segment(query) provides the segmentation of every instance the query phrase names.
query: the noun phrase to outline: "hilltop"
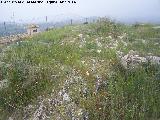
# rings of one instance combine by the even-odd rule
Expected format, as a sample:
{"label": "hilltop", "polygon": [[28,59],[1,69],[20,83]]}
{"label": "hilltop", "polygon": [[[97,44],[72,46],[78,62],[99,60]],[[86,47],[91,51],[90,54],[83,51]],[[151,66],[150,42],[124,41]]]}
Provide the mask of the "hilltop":
{"label": "hilltop", "polygon": [[40,33],[34,36],[3,47],[3,48],[0,54],[0,119],[5,120],[23,120],[90,120],[101,120],[105,119],[109,120],[113,119],[128,120],[132,119],[139,120],[156,120],[160,119],[160,94],[159,96],[160,88],[160,29],[150,24],[142,24],[128,25],[117,23],[107,19],[103,19],[94,23],[82,25],[70,25],[59,28],[51,29],[48,31]]}

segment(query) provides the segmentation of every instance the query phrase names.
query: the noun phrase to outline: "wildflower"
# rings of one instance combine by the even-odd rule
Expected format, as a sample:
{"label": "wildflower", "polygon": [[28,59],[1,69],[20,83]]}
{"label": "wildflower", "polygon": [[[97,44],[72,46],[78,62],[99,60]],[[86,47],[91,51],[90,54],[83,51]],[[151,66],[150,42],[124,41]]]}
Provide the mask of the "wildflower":
{"label": "wildflower", "polygon": [[112,36],[108,36],[108,38],[112,39]]}
{"label": "wildflower", "polygon": [[79,34],[79,36],[78,34],[79,38],[83,38],[83,34]]}
{"label": "wildflower", "polygon": [[82,48],[82,45],[79,45],[79,48]]}
{"label": "wildflower", "polygon": [[81,61],[83,65],[85,62],[85,61]]}
{"label": "wildflower", "polygon": [[86,75],[89,76],[89,72],[87,70]]}
{"label": "wildflower", "polygon": [[97,50],[97,53],[101,53],[101,50]]}

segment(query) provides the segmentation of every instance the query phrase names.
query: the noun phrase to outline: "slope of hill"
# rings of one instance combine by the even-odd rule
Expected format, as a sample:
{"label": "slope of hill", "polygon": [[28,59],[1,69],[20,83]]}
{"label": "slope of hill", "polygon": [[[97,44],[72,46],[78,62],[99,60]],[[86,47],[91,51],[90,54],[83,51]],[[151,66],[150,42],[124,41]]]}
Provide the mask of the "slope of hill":
{"label": "slope of hill", "polygon": [[106,19],[95,23],[84,25],[67,26],[38,34],[35,36],[5,47],[0,54],[0,119],[5,120],[9,119],[18,120],[79,120],[109,120],[114,119],[126,120],[130,119],[141,120],[156,120],[160,119],[160,93],[160,29],[154,29],[152,25],[138,25],[138,24],[131,26],[115,23]]}

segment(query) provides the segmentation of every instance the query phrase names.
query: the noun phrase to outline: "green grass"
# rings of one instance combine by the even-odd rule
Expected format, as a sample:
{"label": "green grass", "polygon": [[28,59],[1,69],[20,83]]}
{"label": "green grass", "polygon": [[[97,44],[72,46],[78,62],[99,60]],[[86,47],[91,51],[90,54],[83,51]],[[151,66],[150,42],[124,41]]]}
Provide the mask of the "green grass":
{"label": "green grass", "polygon": [[[77,71],[76,76],[72,75],[73,79],[82,78],[88,90],[87,97],[82,96],[77,89],[83,89],[83,83],[73,84],[68,88],[68,90],[73,102],[77,103],[78,107],[82,108],[88,112],[90,120],[113,120],[117,119],[124,120],[128,120],[132,119],[139,120],[156,120],[160,119],[160,94],[159,96],[160,88],[160,66],[158,65],[145,64],[134,69],[128,70],[124,69],[116,55],[116,51],[121,51],[126,54],[131,50],[135,50],[144,56],[150,53],[159,56],[160,51],[159,47],[160,31],[156,29],[152,29],[152,27],[148,25],[144,26],[129,26],[108,21],[103,21],[92,24],[84,25],[67,26],[38,34],[34,37],[25,39],[23,42],[19,42],[15,44],[10,45],[10,47],[3,47],[3,51],[0,56],[0,61],[3,62],[0,66],[0,80],[8,80],[8,87],[0,90],[0,119],[6,119],[14,113],[15,111],[20,114],[19,118],[14,119],[21,119],[23,108],[29,104],[36,104],[37,98],[39,96],[44,96],[47,98],[54,90],[56,94],[61,89],[63,84],[70,74],[73,69]],[[103,83],[97,93],[95,87],[97,75],[101,76]],[[106,48],[107,45],[115,41],[116,39],[118,42],[118,47],[113,49],[111,48]],[[122,40],[127,43],[126,47],[118,37],[123,35],[124,33],[128,34]],[[98,46],[96,39],[102,44],[102,46]],[[62,114],[68,118],[67,114],[62,110]],[[82,38],[78,37],[80,33],[84,36]],[[65,106],[60,106],[60,108],[65,110]],[[144,44],[141,39],[145,40],[147,42]],[[112,39],[107,38],[110,35]],[[85,64],[81,62],[85,60]],[[56,75],[59,77],[52,77]],[[159,43],[156,46],[155,43]],[[89,75],[86,74],[88,71]],[[100,52],[96,51],[100,50]]]}

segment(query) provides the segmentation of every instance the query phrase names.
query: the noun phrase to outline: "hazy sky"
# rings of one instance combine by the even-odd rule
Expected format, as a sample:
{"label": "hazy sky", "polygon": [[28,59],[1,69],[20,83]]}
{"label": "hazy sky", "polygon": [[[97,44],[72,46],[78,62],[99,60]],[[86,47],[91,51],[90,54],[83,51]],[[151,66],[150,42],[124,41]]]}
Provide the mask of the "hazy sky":
{"label": "hazy sky", "polygon": [[[131,18],[136,20],[137,18],[141,20],[142,19],[150,20],[151,19],[160,19],[160,0],[74,0],[78,3],[74,4],[65,4],[67,3],[61,4],[54,4],[50,5],[46,3],[46,0],[44,0],[45,3],[41,4],[19,4],[13,3],[15,4],[7,3],[9,4],[0,3],[0,21],[10,21],[13,16],[13,11],[14,13],[14,19],[18,21],[21,19],[22,21],[35,18],[42,18],[46,16],[54,16],[62,14],[70,15],[68,14],[83,16],[107,16],[114,17],[114,18],[126,20]],[[5,0],[0,0],[1,1],[5,2],[3,1]]]}

